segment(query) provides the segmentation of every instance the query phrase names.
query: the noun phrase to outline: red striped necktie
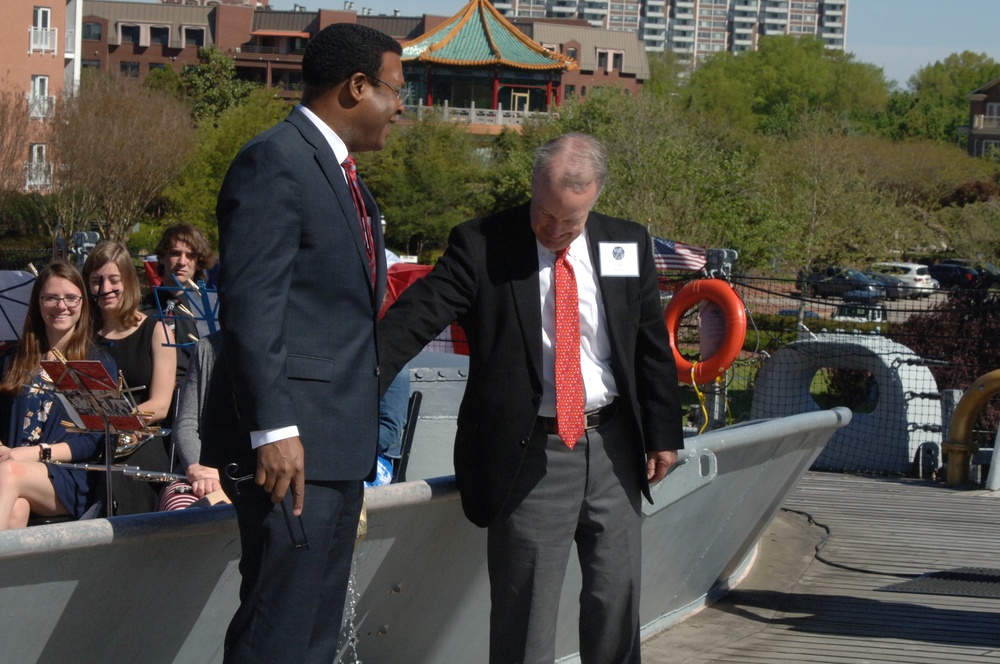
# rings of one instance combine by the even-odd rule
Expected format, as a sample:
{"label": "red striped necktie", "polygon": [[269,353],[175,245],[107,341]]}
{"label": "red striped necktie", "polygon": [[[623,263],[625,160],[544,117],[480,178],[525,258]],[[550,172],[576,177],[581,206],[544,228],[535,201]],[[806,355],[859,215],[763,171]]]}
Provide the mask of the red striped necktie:
{"label": "red striped necktie", "polygon": [[568,247],[557,252],[554,267],[555,299],[555,379],[557,431],[564,442],[571,450],[585,431],[584,394],[580,356],[580,329],[578,295],[574,271],[568,259]]}
{"label": "red striped necktie", "polygon": [[371,280],[374,285],[376,278],[376,266],[373,237],[370,218],[367,211],[358,180],[355,159],[349,155],[342,164],[345,171],[353,200],[358,214],[368,259]]}

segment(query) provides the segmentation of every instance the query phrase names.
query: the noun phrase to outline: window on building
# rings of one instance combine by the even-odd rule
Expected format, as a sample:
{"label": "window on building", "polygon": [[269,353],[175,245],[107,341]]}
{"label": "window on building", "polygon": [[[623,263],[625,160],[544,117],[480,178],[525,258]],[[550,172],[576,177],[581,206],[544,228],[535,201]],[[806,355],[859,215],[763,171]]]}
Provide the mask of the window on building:
{"label": "window on building", "polygon": [[47,163],[46,156],[46,144],[42,143],[32,143],[29,147],[29,155],[25,170],[25,183],[27,188],[33,188],[46,187],[51,185],[51,165]]}
{"label": "window on building", "polygon": [[608,63],[608,52],[604,50],[597,50],[597,65],[599,69],[606,70]]}
{"label": "window on building", "polygon": [[165,70],[165,63],[149,63],[149,71],[152,72],[158,70]]}
{"label": "window on building", "polygon": [[618,71],[622,71],[623,59],[623,53],[618,52],[612,54],[612,70]]}
{"label": "window on building", "polygon": [[121,38],[120,43],[123,44],[138,44],[140,40],[140,27],[137,25],[120,25]]}
{"label": "window on building", "polygon": [[139,62],[122,61],[119,65],[119,71],[121,76],[125,78],[134,79],[139,78]]}
{"label": "window on building", "polygon": [[169,27],[161,26],[152,26],[149,28],[150,38],[150,44],[154,45],[169,46]]}
{"label": "window on building", "polygon": [[92,69],[99,70],[101,66],[101,61],[96,59],[81,59],[81,67],[87,69],[87,68]]}
{"label": "window on building", "polygon": [[37,6],[33,8],[33,28],[46,30],[51,27],[51,9],[48,7],[41,7]]}
{"label": "window on building", "polygon": [[205,32],[203,28],[194,28],[186,27],[184,30],[184,44],[189,47],[192,46],[200,48],[204,46],[205,36]]}
{"label": "window on building", "polygon": [[571,95],[575,94],[576,89],[575,85],[564,85],[565,93],[567,97]]}
{"label": "window on building", "polygon": [[574,60],[578,60],[578,50],[574,47],[570,47],[566,49],[566,55]]}
{"label": "window on building", "polygon": [[33,75],[31,78],[31,90],[28,96],[28,101],[29,117],[33,119],[41,119],[50,117],[54,108],[53,98],[49,96],[49,77],[46,75]]}
{"label": "window on building", "polygon": [[82,39],[87,40],[100,41],[102,38],[102,23],[86,22],[82,24]]}

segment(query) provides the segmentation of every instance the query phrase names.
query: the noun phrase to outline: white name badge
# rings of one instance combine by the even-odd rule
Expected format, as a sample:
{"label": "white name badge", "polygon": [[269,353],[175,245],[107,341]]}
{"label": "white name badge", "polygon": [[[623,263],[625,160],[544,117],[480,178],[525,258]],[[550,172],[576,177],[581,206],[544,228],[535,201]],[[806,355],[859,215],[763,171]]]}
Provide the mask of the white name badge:
{"label": "white name badge", "polygon": [[599,242],[600,277],[639,277],[638,244],[633,242]]}

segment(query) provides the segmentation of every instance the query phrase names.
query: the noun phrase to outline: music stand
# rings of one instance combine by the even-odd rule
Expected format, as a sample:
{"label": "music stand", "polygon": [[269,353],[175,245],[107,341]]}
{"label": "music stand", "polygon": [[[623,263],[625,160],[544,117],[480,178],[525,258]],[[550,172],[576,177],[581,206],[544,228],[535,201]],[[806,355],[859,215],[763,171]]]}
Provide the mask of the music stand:
{"label": "music stand", "polygon": [[[112,443],[112,433],[130,433],[137,436],[164,435],[165,430],[146,426],[124,387],[113,379],[99,360],[67,360],[55,350],[57,359],[40,363],[53,385],[57,396],[72,421],[72,426],[67,427],[69,431],[95,433],[103,431],[106,480],[106,516],[112,516],[112,475],[115,451]],[[91,464],[61,464],[70,467],[82,467],[88,469],[97,469]]]}

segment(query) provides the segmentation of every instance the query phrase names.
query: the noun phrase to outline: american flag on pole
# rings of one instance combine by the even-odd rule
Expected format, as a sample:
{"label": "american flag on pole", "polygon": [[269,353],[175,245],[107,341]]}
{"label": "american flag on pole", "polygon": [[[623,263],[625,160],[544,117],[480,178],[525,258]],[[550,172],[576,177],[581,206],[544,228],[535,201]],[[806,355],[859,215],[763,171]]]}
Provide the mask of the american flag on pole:
{"label": "american flag on pole", "polygon": [[669,240],[653,237],[655,266],[659,270],[682,270],[693,271],[703,269],[706,264],[706,249]]}

